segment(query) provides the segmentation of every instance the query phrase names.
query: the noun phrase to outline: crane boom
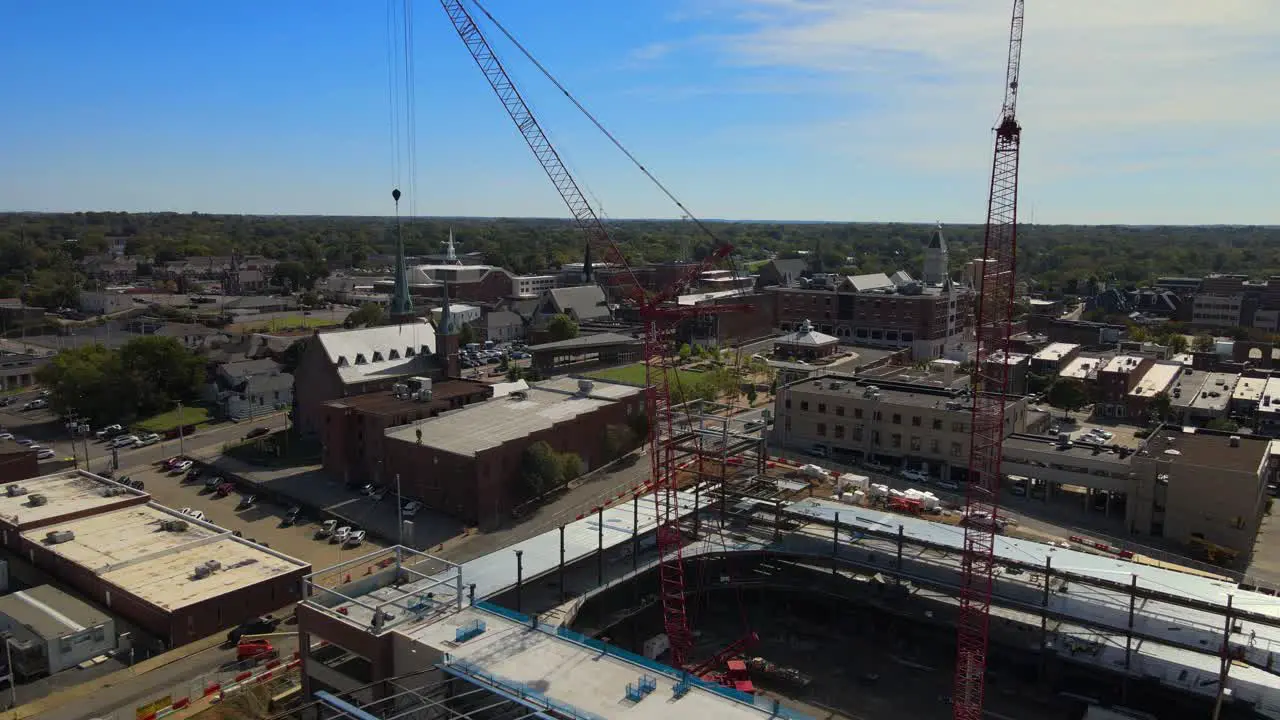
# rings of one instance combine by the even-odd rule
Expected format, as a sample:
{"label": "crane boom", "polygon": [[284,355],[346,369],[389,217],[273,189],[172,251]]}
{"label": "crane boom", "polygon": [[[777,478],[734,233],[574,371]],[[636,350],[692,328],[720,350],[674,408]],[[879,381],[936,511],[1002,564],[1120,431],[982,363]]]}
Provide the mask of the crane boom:
{"label": "crane boom", "polygon": [[745,310],[741,306],[723,305],[710,308],[671,306],[671,301],[704,271],[730,255],[733,249],[728,243],[717,243],[700,263],[689,264],[671,283],[647,294],[579,187],[464,4],[464,0],[441,0],[442,6],[458,34],[540,164],[567,205],[575,222],[587,237],[588,242],[606,262],[624,268],[622,293],[635,307],[644,325],[644,349],[651,474],[657,522],[656,536],[660,556],[659,579],[664,625],[670,644],[672,665],[682,668],[688,663],[693,642],[686,609],[678,488],[679,484],[675,458],[674,425],[673,382],[679,382],[672,348],[675,324],[686,317]]}
{"label": "crane boom", "polygon": [[964,535],[956,665],[953,692],[953,717],[959,720],[980,720],[983,714],[989,619],[993,578],[995,535],[998,529],[998,501],[1006,405],[1009,386],[1008,362],[1015,284],[1017,202],[1021,128],[1016,117],[1025,0],[1014,0],[1004,100],[996,133],[976,321],[976,355],[971,381],[973,402]]}

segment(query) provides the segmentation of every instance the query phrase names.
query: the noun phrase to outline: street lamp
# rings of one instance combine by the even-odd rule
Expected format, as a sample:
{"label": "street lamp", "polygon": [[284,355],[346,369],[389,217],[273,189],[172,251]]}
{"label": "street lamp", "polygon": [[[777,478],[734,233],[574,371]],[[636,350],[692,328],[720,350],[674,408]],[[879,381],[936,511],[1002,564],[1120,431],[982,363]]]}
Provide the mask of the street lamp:
{"label": "street lamp", "polygon": [[14,664],[12,660],[11,649],[12,633],[5,631],[3,635],[5,646],[6,662],[8,666],[8,678],[10,683],[11,697],[11,707],[17,707],[18,703],[16,692],[16,680]]}

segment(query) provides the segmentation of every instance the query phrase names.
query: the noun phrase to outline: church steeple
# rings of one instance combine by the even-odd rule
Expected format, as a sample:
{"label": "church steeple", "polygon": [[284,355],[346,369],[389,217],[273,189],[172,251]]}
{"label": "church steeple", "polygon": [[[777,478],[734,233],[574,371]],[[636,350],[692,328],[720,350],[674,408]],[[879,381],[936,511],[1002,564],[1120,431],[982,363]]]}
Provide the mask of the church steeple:
{"label": "church steeple", "polygon": [[932,233],[928,244],[925,250],[923,280],[928,285],[946,285],[949,280],[949,255],[946,241],[943,235],[941,222]]}
{"label": "church steeple", "polygon": [[413,316],[413,304],[408,285],[406,261],[401,219],[399,213],[398,202],[401,196],[399,189],[394,189],[392,195],[396,208],[396,259],[394,279],[394,287],[390,305],[390,317],[393,321],[402,322]]}

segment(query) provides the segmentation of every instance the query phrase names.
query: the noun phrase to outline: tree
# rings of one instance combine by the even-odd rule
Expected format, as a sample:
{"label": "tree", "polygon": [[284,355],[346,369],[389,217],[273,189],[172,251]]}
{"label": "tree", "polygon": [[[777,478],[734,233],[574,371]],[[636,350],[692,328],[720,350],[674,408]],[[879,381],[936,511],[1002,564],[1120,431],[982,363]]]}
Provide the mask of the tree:
{"label": "tree", "polygon": [[147,336],[131,340],[120,348],[120,364],[132,379],[133,389],[132,399],[142,417],[170,410],[177,401],[194,401],[205,378],[204,360],[185,347],[175,337]]}
{"label": "tree", "polygon": [[526,448],[522,455],[522,478],[531,496],[535,498],[540,497],[548,491],[561,485],[564,475],[564,465],[556,452],[544,441],[537,441]]}
{"label": "tree", "polygon": [[1214,338],[1209,335],[1199,335],[1195,337],[1194,347],[1197,352],[1210,352],[1214,350],[1215,344]]}
{"label": "tree", "polygon": [[120,362],[120,354],[101,345],[90,345],[63,351],[36,373],[37,380],[51,392],[50,405],[60,415],[76,414],[88,418],[93,425],[99,426],[121,421],[128,421],[136,417],[136,409],[130,407],[126,399],[132,396],[127,376]]}
{"label": "tree", "polygon": [[1130,323],[1128,326],[1128,334],[1130,339],[1137,342],[1142,342],[1150,339],[1150,334],[1146,327]]}
{"label": "tree", "polygon": [[747,385],[746,395],[747,401],[749,406],[753,406],[758,398],[758,393],[754,382]]}
{"label": "tree", "polygon": [[316,292],[312,290],[303,291],[299,296],[299,302],[302,307],[313,308],[320,306],[323,302],[321,296]]}
{"label": "tree", "polygon": [[524,368],[517,364],[510,364],[506,371],[506,378],[508,382],[516,382],[524,377]]}
{"label": "tree", "polygon": [[308,345],[313,339],[313,337],[304,337],[294,342],[290,345],[279,355],[278,360],[282,366],[282,371],[291,374],[295,372]]}
{"label": "tree", "polygon": [[459,345],[464,347],[470,344],[477,342],[477,336],[476,332],[472,327],[470,323],[463,323],[459,329],[458,333],[459,341]]}
{"label": "tree", "polygon": [[313,281],[309,276],[306,268],[301,262],[291,261],[277,263],[273,272],[273,282],[277,285],[295,291],[299,291],[310,288]]}
{"label": "tree", "polygon": [[560,453],[558,456],[561,472],[561,482],[567,483],[581,476],[584,470],[584,463],[581,457],[575,453]]}
{"label": "tree", "polygon": [[1075,411],[1085,406],[1088,402],[1088,396],[1082,383],[1078,380],[1070,378],[1060,378],[1050,387],[1047,398],[1050,405],[1069,411]]}
{"label": "tree", "polygon": [[1178,333],[1170,333],[1161,338],[1161,343],[1169,348],[1170,352],[1174,354],[1186,353],[1189,344],[1184,334]]}
{"label": "tree", "polygon": [[566,314],[556,314],[549,322],[547,328],[551,341],[561,341],[576,338],[579,333],[579,324]]}
{"label": "tree", "polygon": [[686,362],[689,360],[692,353],[692,349],[688,343],[684,343],[679,347],[678,356],[681,362]]}
{"label": "tree", "polygon": [[1165,421],[1168,417],[1172,408],[1172,402],[1171,398],[1167,392],[1159,392],[1149,401],[1148,410],[1149,414],[1153,423],[1159,423]]}
{"label": "tree", "polygon": [[631,431],[627,426],[623,425],[611,424],[606,427],[604,435],[604,452],[607,457],[612,459],[620,455],[632,444]]}
{"label": "tree", "polygon": [[382,324],[386,318],[386,314],[383,308],[379,305],[375,303],[366,303],[347,316],[344,322],[344,326],[348,328],[363,327],[370,327]]}
{"label": "tree", "polygon": [[1047,390],[1052,384],[1054,380],[1052,375],[1039,374],[1028,372],[1027,376],[1026,385],[1027,393],[1031,395],[1037,395]]}

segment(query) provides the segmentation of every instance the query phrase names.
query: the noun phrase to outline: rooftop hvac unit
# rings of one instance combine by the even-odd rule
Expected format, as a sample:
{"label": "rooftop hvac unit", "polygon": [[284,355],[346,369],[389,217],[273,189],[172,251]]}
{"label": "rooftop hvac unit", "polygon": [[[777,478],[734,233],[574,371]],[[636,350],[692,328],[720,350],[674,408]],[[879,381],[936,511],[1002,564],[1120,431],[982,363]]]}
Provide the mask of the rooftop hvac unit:
{"label": "rooftop hvac unit", "polygon": [[51,531],[46,534],[46,541],[49,545],[64,543],[73,540],[75,537],[74,532],[69,530],[62,530],[58,531]]}
{"label": "rooftop hvac unit", "polygon": [[46,505],[48,501],[47,497],[44,494],[36,493],[30,495],[28,503],[29,502],[30,506],[37,507]]}
{"label": "rooftop hvac unit", "polygon": [[212,559],[205,562],[204,565],[210,569],[210,571],[215,571],[221,569],[222,566],[220,560]]}
{"label": "rooftop hvac unit", "polygon": [[6,492],[9,497],[14,497],[26,494],[29,491],[24,487],[15,484],[11,484],[6,487]]}
{"label": "rooftop hvac unit", "polygon": [[1231,435],[1229,438],[1229,443],[1230,447],[1239,447],[1241,440],[1241,436],[1237,435]]}
{"label": "rooftop hvac unit", "polygon": [[207,577],[213,572],[205,564],[197,564],[194,568],[193,574],[195,578],[199,579]]}
{"label": "rooftop hvac unit", "polygon": [[583,379],[578,379],[578,393],[583,396],[587,396],[592,392],[594,385],[591,380]]}
{"label": "rooftop hvac unit", "polygon": [[166,520],[161,523],[162,530],[172,532],[184,532],[188,529],[189,525],[186,521],[178,519],[173,519],[169,520]]}

